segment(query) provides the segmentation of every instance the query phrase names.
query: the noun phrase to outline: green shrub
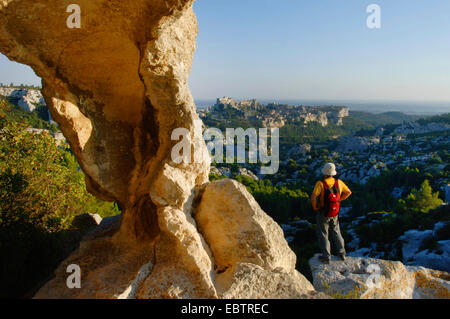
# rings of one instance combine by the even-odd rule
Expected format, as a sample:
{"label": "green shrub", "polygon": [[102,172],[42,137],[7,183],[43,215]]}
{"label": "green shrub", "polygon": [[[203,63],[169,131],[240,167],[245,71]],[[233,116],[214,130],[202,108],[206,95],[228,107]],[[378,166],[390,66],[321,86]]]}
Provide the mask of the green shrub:
{"label": "green shrub", "polygon": [[34,134],[25,130],[31,125],[27,122],[10,122],[4,116],[0,121],[0,255],[2,260],[0,270],[0,298],[11,298],[28,296],[27,292],[36,288],[77,245],[82,235],[82,230],[72,228],[72,221],[75,216],[84,213],[98,214],[104,217],[119,214],[117,204],[101,202],[87,192],[83,174],[80,170],[74,157],[66,147],[58,147],[49,133]]}
{"label": "green shrub", "polygon": [[443,201],[439,197],[439,192],[433,193],[429,181],[425,180],[422,184],[420,190],[412,189],[411,193],[404,199],[399,199],[399,206],[401,210],[408,211],[419,212],[423,213],[427,213],[431,210],[435,209],[443,204]]}

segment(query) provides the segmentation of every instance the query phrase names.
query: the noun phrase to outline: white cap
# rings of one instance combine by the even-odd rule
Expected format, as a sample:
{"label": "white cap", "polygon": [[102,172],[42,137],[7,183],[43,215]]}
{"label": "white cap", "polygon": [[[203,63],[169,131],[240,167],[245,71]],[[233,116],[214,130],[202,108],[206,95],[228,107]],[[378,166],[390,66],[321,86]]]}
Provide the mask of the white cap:
{"label": "white cap", "polygon": [[322,170],[322,173],[327,176],[335,176],[337,175],[336,168],[335,164],[331,163],[327,163]]}

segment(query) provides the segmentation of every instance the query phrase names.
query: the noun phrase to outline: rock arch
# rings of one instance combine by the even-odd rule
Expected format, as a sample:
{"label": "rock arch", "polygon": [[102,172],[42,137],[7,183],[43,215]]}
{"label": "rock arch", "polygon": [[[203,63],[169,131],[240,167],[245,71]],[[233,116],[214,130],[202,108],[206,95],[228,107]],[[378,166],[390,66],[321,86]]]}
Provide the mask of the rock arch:
{"label": "rock arch", "polygon": [[[58,122],[85,174],[88,190],[99,198],[120,203],[125,210],[118,224],[111,219],[82,242],[80,248],[57,269],[55,278],[44,286],[37,294],[37,298],[139,298],[302,297],[315,295],[312,285],[295,270],[295,256],[288,246],[278,225],[262,211],[245,188],[232,181],[208,184],[210,160],[203,140],[194,102],[188,87],[188,79],[195,49],[197,22],[192,8],[193,0],[118,0],[78,0],[82,15],[81,28],[70,29],[65,25],[67,17],[66,8],[70,1],[52,0],[2,0],[0,4],[0,51],[11,59],[31,66],[43,82],[43,93],[53,119]],[[234,207],[239,207],[240,217],[253,222],[245,224],[248,229],[234,231],[251,233],[259,238],[256,245],[247,235],[227,267],[218,274],[214,256],[220,253],[221,260],[226,258],[214,236],[208,235],[206,240],[199,230],[207,224],[208,216],[222,215],[237,218]],[[171,149],[176,141],[170,141],[171,132],[176,128],[189,129],[192,145],[203,159],[192,164],[176,164],[171,159]],[[83,272],[82,290],[69,290],[65,284],[65,267],[70,264],[79,264]],[[229,200],[228,196],[235,196],[239,202],[227,205],[226,212],[216,205],[205,205],[202,196],[203,192],[214,194],[216,202]],[[257,263],[258,258],[248,259],[246,249],[261,254],[261,260],[280,259],[276,262]],[[266,278],[253,289],[243,289],[259,276]],[[201,222],[195,219],[198,209],[203,209]],[[217,231],[228,228],[225,222],[215,226]],[[269,234],[266,229],[276,230]]]}

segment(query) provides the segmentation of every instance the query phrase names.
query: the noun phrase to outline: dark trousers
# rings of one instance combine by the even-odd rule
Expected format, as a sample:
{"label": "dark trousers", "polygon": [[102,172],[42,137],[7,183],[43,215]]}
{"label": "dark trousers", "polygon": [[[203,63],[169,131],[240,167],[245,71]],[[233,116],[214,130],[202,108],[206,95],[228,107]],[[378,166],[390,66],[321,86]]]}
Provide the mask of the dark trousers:
{"label": "dark trousers", "polygon": [[317,223],[317,234],[320,248],[322,255],[323,259],[331,259],[331,250],[329,238],[329,233],[331,233],[332,241],[335,245],[340,256],[346,254],[344,240],[341,234],[340,229],[338,217],[328,217],[322,212],[318,212],[316,217]]}

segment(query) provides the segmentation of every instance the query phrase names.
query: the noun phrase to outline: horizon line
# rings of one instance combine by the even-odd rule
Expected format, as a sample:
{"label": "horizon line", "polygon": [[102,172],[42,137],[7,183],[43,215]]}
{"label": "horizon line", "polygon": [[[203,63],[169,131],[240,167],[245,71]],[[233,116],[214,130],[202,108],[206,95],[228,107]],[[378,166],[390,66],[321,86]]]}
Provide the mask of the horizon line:
{"label": "horizon line", "polygon": [[347,102],[370,103],[374,102],[379,103],[390,103],[394,102],[399,103],[408,103],[412,102],[419,103],[438,103],[449,104],[450,109],[450,100],[423,100],[415,99],[417,100],[399,99],[364,99],[342,98],[335,98],[337,99],[329,98],[272,98],[250,97],[239,97],[229,96],[225,95],[225,96],[206,98],[200,98],[194,97],[194,100],[201,101],[207,101],[216,100],[220,98],[226,97],[231,98],[237,101],[251,100],[266,101],[312,101],[316,101],[321,102],[325,101]]}

